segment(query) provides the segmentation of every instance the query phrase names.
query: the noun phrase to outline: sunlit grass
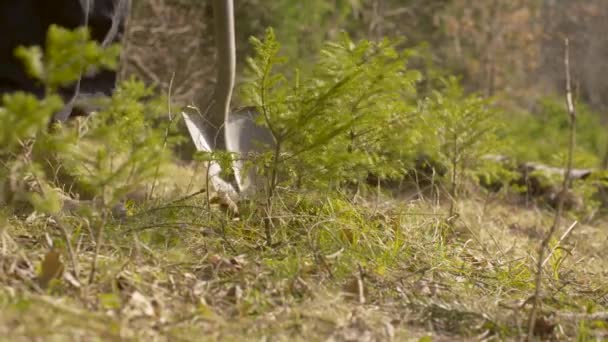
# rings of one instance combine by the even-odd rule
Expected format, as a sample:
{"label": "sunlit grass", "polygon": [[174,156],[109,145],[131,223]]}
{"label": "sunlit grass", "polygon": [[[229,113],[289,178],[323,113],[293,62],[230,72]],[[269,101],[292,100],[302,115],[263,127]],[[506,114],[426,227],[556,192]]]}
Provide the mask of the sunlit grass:
{"label": "sunlit grass", "polygon": [[[258,339],[288,340],[295,336],[311,340],[369,335],[379,339],[416,339],[427,336],[469,339],[482,336],[508,339],[523,336],[529,299],[533,292],[533,260],[539,239],[531,236],[530,230],[544,231],[550,213],[494,201],[486,204],[482,195],[458,201],[459,219],[447,222],[447,208],[422,201],[406,202],[388,198],[354,202],[346,197],[309,194],[307,201],[294,205],[286,195],[275,212],[275,246],[266,247],[262,220],[254,213],[230,219],[214,204],[208,212],[205,194],[169,206],[166,199],[133,206],[128,219],[108,223],[94,283],[86,283],[93,251],[92,242],[84,228],[72,240],[77,249],[78,280],[56,279],[46,291],[33,285],[49,240],[61,246],[62,237],[55,225],[43,216],[25,221],[13,218],[1,230],[0,331],[8,339],[148,339],[219,340]],[[542,316],[548,324],[541,333],[559,338],[602,337],[605,331],[605,318],[598,314],[607,311],[606,252],[603,247],[608,235],[599,222],[595,226],[581,225],[570,238],[559,264],[547,263]],[[72,273],[72,266],[65,248],[61,249],[66,269]]]}

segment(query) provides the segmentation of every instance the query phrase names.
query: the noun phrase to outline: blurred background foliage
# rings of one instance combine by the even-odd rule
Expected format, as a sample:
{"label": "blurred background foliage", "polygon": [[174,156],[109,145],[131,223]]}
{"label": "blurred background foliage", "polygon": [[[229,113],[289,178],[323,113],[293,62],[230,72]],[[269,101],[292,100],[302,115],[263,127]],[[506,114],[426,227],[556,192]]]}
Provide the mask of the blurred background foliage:
{"label": "blurred background foliage", "polygon": [[[386,37],[403,39],[400,48],[416,49],[418,53],[409,62],[409,67],[419,70],[424,77],[418,84],[420,96],[428,96],[441,85],[440,79],[450,75],[458,76],[466,92],[491,97],[500,109],[507,124],[503,134],[510,136],[516,157],[558,164],[566,130],[562,96],[564,86],[563,57],[563,40],[567,37],[571,40],[576,98],[582,105],[579,135],[581,166],[608,166],[608,143],[604,133],[608,124],[608,98],[604,95],[608,89],[605,58],[608,53],[608,8],[603,0],[490,0],[484,1],[450,0],[315,0],[302,1],[281,0],[239,0],[235,2],[238,64],[237,82],[241,84],[246,57],[252,54],[249,37],[261,37],[267,27],[272,26],[282,47],[282,53],[291,60],[290,68],[312,69],[324,41],[337,39],[344,30],[355,40],[362,38],[376,40]],[[211,93],[215,76],[211,3],[203,0],[134,0],[129,29],[122,75],[136,74],[165,94],[173,78],[172,99],[179,104],[200,103]]]}

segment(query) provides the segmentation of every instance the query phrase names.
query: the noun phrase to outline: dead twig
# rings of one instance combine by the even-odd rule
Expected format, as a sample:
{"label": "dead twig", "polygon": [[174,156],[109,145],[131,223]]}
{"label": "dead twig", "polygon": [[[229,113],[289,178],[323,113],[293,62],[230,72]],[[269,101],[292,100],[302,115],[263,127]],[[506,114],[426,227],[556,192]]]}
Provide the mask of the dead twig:
{"label": "dead twig", "polygon": [[128,57],[128,61],[135,67],[145,76],[150,79],[153,83],[158,85],[162,85],[162,83],[158,76],[151,70],[147,67],[141,59],[141,58],[136,55],[132,55]]}
{"label": "dead twig", "polygon": [[604,320],[608,320],[608,312],[603,311],[605,312],[585,313],[578,313],[562,312],[558,312],[557,315],[558,317],[566,319],[585,320],[593,321],[597,320],[599,321]]}
{"label": "dead twig", "polygon": [[64,223],[58,217],[54,217],[55,220],[65,240],[67,249],[70,259],[75,278],[78,280],[79,276],[79,272],[78,261],[76,254],[72,246],[72,241],[71,243],[70,235],[65,227]]}
{"label": "dead twig", "polygon": [[566,239],[577,225],[579,221],[575,221],[566,231],[560,238],[558,242],[551,250],[543,262],[542,265],[544,267],[551,257],[557,248],[559,248],[564,240]]}
{"label": "dead twig", "polygon": [[92,284],[94,282],[98,258],[100,251],[103,238],[103,235],[108,214],[104,212],[101,223],[98,228],[98,232],[95,241],[95,251],[91,265],[91,270],[89,276],[89,284]]}
{"label": "dead twig", "polygon": [[569,141],[567,157],[567,163],[561,190],[559,194],[557,209],[555,215],[553,224],[542,241],[538,253],[536,269],[535,290],[533,298],[533,305],[529,315],[528,324],[528,341],[533,340],[540,303],[540,298],[542,287],[542,280],[544,260],[545,260],[544,254],[553,236],[559,227],[561,222],[561,218],[563,211],[565,198],[571,182],[571,175],[573,167],[573,155],[576,143],[576,112],[573,99],[571,81],[569,46],[569,41],[566,37],[565,42],[564,63],[566,78],[565,92],[566,102],[569,118]]}
{"label": "dead twig", "polygon": [[[175,77],[175,73],[173,73],[169,84],[167,95],[167,105],[169,120],[168,124],[165,130],[165,134],[164,134],[162,151],[164,152],[167,146],[168,140],[169,135],[175,118],[172,113],[172,89]],[[160,170],[160,161],[156,166],[154,179],[153,180],[150,191],[147,197],[148,200],[152,199],[158,178]]]}
{"label": "dead twig", "polygon": [[357,276],[357,288],[359,304],[363,304],[362,305],[366,303],[364,279],[364,273],[363,269],[359,263],[358,266],[358,270],[359,272]]}

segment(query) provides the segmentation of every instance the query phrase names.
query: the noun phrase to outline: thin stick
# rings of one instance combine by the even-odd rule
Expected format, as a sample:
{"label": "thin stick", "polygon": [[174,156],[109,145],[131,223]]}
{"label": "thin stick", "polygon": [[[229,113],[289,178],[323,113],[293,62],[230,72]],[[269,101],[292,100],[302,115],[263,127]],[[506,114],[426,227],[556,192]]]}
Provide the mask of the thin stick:
{"label": "thin stick", "polygon": [[364,273],[363,269],[360,264],[359,266],[358,264],[359,273],[357,277],[357,282],[358,294],[359,304],[365,304],[366,300],[365,295],[364,278]]}
{"label": "thin stick", "polygon": [[73,249],[70,237],[70,235],[65,227],[63,222],[57,217],[55,217],[57,224],[63,235],[66,242],[66,245],[72,266],[75,278],[78,279],[79,277],[79,269],[76,254]]}
{"label": "thin stick", "polygon": [[576,112],[573,100],[571,84],[570,62],[569,49],[569,41],[566,37],[565,44],[564,62],[566,78],[566,87],[565,91],[567,108],[570,120],[569,135],[569,141],[566,172],[565,173],[561,191],[559,194],[557,211],[556,211],[553,224],[544,239],[542,240],[538,254],[536,269],[535,290],[533,298],[533,306],[529,316],[528,325],[528,341],[533,340],[537,316],[540,304],[540,295],[542,288],[542,280],[545,249],[547,249],[551,239],[560,225],[561,217],[563,212],[565,196],[571,183],[571,176],[573,165],[573,155],[576,143]]}
{"label": "thin stick", "polygon": [[567,238],[577,225],[579,221],[575,221],[560,238],[558,242],[551,250],[543,262],[542,265],[544,267],[554,253],[561,245],[563,241]]}
{"label": "thin stick", "polygon": [[91,269],[89,277],[89,284],[92,284],[94,281],[96,270],[98,256],[100,252],[103,236],[104,231],[107,217],[107,213],[105,213],[104,212],[102,221],[100,227],[99,225],[98,233],[96,237],[96,241],[95,252],[93,259],[91,263]]}
{"label": "thin stick", "polygon": [[[168,110],[169,122],[165,132],[162,149],[163,153],[166,148],[170,132],[174,119],[172,112],[172,105],[171,101],[172,95],[172,88],[175,76],[175,73],[173,73],[169,83],[167,104]],[[151,188],[150,192],[147,197],[148,200],[152,199],[159,174],[160,166],[161,161],[156,165],[155,174]]]}
{"label": "thin stick", "polygon": [[561,317],[571,320],[582,320],[597,321],[608,320],[608,312],[604,311],[602,312],[586,313],[580,314],[582,313],[571,313],[569,312],[557,313],[558,316]]}

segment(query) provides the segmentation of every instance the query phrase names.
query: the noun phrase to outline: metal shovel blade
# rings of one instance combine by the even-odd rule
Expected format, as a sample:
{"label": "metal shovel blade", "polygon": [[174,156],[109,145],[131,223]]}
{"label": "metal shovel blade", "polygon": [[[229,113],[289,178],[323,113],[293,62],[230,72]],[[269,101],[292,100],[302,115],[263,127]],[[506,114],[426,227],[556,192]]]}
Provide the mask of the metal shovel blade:
{"label": "metal shovel blade", "polygon": [[[215,190],[226,194],[235,201],[239,196],[237,192],[231,184],[225,181],[220,177],[221,169],[220,165],[216,162],[213,161],[209,163],[208,168],[209,179]],[[208,141],[203,132],[191,117],[186,112],[182,112],[183,117],[197,151],[212,152]]]}
{"label": "metal shovel blade", "polygon": [[264,179],[261,174],[261,170],[255,164],[247,163],[255,160],[256,156],[271,150],[275,144],[274,139],[269,129],[256,123],[256,119],[259,114],[254,108],[246,108],[232,113],[226,125],[226,143],[228,151],[236,153],[240,157],[234,161],[233,166],[237,183],[242,194],[249,195],[264,188]]}

